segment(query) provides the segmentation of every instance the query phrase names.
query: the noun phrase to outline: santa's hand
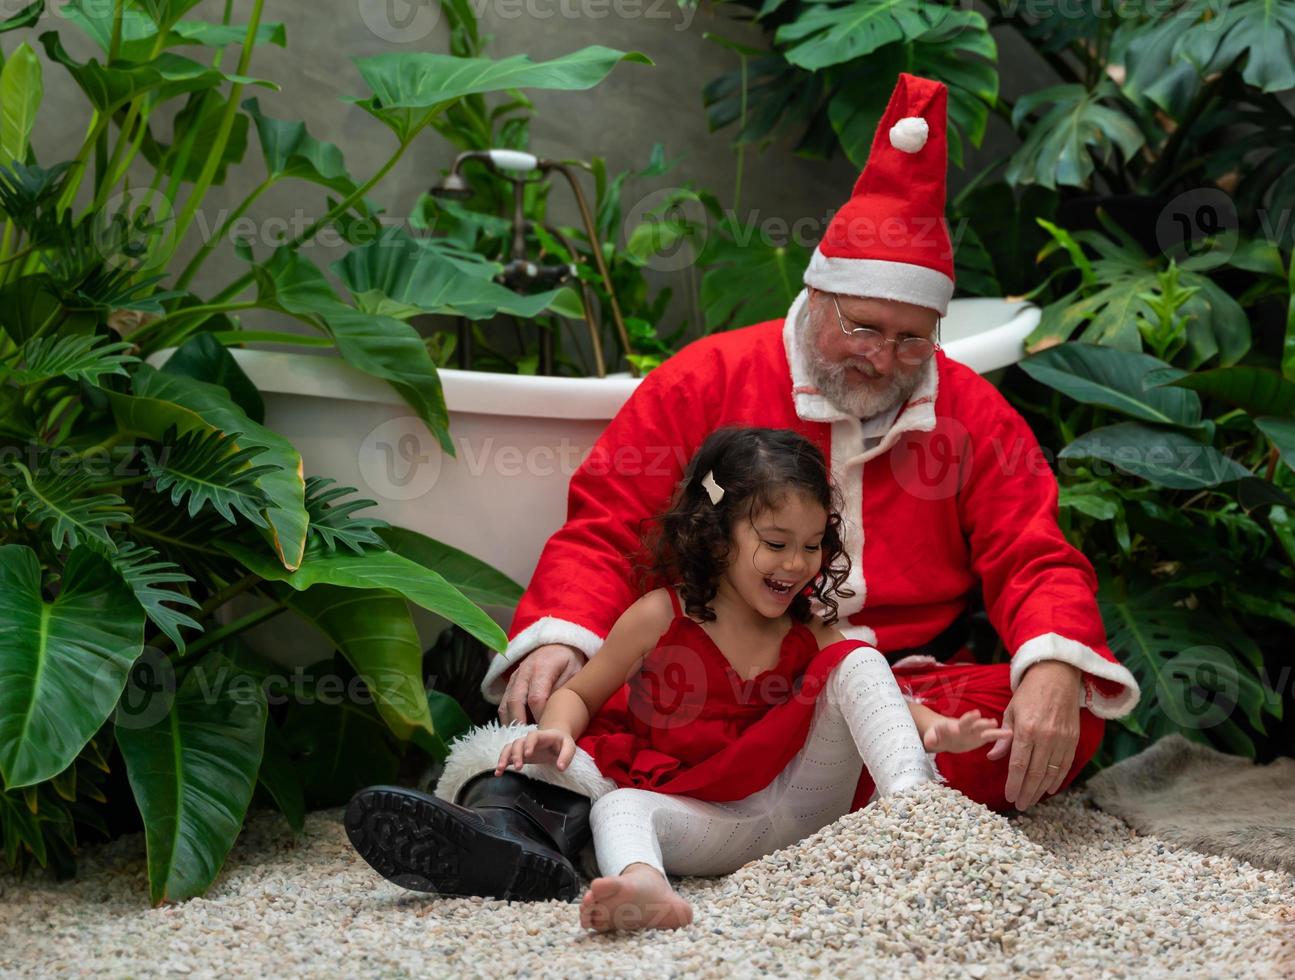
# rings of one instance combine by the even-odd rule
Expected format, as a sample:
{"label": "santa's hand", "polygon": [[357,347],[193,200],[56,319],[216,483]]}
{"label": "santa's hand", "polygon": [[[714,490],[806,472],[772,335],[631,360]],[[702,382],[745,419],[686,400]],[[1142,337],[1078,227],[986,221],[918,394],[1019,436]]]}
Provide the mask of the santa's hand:
{"label": "santa's hand", "polygon": [[[1081,669],[1062,661],[1044,660],[1031,665],[1025,671],[1004,713],[1003,725],[1014,732],[1004,793],[1005,800],[1024,812],[1043,796],[1057,792],[1068,777],[1074,763],[1080,731],[1080,696],[1085,688]],[[1001,758],[1004,753],[991,750],[988,759]]]}
{"label": "santa's hand", "polygon": [[498,710],[499,719],[506,725],[514,722],[525,725],[528,721],[528,709],[534,720],[538,722],[551,693],[561,687],[581,669],[585,662],[584,654],[574,648],[563,644],[547,644],[537,648],[524,657],[513,669]]}
{"label": "santa's hand", "polygon": [[558,770],[565,770],[573,757],[576,749],[575,742],[569,734],[556,729],[538,729],[521,738],[516,739],[505,746],[501,753],[494,775],[501,775],[508,767],[520,772],[525,763],[547,764],[556,762]]}
{"label": "santa's hand", "polygon": [[924,746],[928,752],[967,752],[995,740],[1011,740],[1011,729],[997,727],[995,720],[980,717],[980,711],[972,709],[958,718],[942,717],[932,723],[924,735]]}

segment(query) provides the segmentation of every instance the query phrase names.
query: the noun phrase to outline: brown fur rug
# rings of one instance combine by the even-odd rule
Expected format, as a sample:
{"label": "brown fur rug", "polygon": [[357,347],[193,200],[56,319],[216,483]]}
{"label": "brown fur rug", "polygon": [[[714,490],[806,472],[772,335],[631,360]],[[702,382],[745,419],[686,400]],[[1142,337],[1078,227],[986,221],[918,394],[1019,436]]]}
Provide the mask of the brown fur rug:
{"label": "brown fur rug", "polygon": [[1153,834],[1175,844],[1205,853],[1231,856],[1252,865],[1295,873],[1295,758],[1281,757],[1266,765],[1255,765],[1251,759],[1226,754],[1174,734],[1165,736],[1141,752],[1098,773],[1085,784],[1096,806],[1117,816],[1142,833]]}

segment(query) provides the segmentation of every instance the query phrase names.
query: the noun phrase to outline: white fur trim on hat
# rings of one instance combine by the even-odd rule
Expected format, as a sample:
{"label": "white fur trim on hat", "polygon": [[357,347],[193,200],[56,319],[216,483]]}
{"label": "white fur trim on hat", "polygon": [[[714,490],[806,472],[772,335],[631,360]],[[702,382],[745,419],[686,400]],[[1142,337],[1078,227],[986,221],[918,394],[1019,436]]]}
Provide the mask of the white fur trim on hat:
{"label": "white fur trim on hat", "polygon": [[[536,724],[522,725],[515,723],[506,726],[491,722],[467,732],[451,743],[449,755],[435,790],[436,797],[454,802],[459,790],[473,777],[484,772],[493,772],[505,745],[538,729]],[[613,781],[602,775],[592,757],[578,747],[570,765],[563,771],[550,764],[523,764],[522,775],[574,791],[595,799],[618,787]]]}
{"label": "white fur trim on hat", "polygon": [[933,309],[942,316],[947,315],[948,303],[954,293],[954,281],[939,271],[915,264],[882,260],[826,256],[816,247],[803,278],[804,283],[824,291],[853,296],[901,301]]}
{"label": "white fur trim on hat", "polygon": [[928,122],[922,117],[906,117],[901,119],[890,128],[889,137],[891,145],[897,149],[910,154],[918,152],[927,142],[929,131]]}

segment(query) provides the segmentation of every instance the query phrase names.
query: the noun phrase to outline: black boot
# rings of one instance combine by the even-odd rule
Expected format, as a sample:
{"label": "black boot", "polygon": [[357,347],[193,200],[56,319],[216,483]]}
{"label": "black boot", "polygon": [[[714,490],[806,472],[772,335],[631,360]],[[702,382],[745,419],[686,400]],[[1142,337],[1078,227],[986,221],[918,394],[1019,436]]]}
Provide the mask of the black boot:
{"label": "black boot", "polygon": [[344,818],[348,837],[360,855],[384,877],[405,888],[448,895],[470,895],[521,901],[574,900],[579,886],[574,860],[591,837],[589,822],[591,801],[581,794],[512,772],[496,776],[489,770],[464,783],[453,803],[417,791],[394,786],[375,786],[357,792],[350,802]]}

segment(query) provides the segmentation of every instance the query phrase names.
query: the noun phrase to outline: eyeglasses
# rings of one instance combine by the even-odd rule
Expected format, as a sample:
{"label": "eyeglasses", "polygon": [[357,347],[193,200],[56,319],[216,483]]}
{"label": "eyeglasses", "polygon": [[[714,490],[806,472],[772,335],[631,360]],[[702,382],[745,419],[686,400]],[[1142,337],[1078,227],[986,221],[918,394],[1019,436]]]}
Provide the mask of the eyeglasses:
{"label": "eyeglasses", "polygon": [[878,330],[868,327],[856,327],[848,329],[835,294],[831,294],[842,332],[853,342],[855,349],[865,356],[871,356],[881,351],[885,344],[896,344],[896,357],[901,362],[910,365],[919,365],[927,361],[935,351],[942,349],[939,342],[924,338],[911,337],[900,340],[888,339]]}

